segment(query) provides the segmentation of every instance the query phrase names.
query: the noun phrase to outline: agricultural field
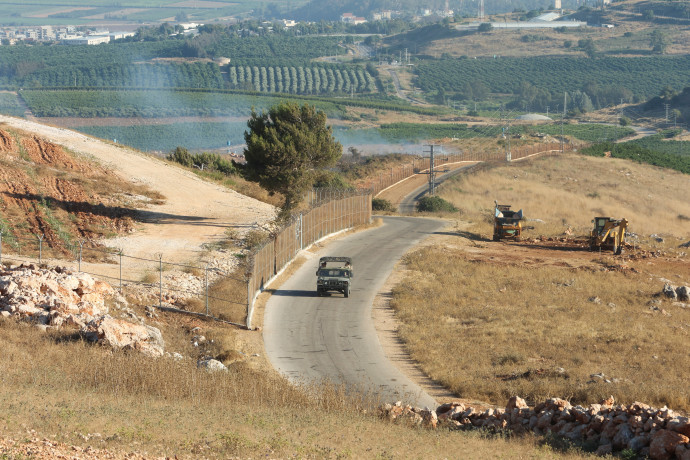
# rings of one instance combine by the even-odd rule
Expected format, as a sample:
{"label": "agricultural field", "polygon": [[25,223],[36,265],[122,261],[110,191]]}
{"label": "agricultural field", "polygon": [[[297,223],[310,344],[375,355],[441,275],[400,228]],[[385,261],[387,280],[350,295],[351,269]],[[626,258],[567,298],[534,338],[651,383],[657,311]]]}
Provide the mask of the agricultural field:
{"label": "agricultural field", "polygon": [[[65,90],[46,91],[40,90],[25,90],[20,93],[36,117],[78,117],[83,118],[106,117],[133,117],[156,118],[196,116],[201,117],[215,116],[248,117],[251,113],[252,107],[259,111],[268,108],[284,98],[279,96],[211,92],[207,91],[170,91],[148,90],[131,91],[125,90],[119,91],[105,90],[101,91]],[[324,101],[312,102],[331,116],[335,116],[339,111],[334,104]]]}
{"label": "agricultural field", "polygon": [[228,70],[230,88],[247,89],[265,93],[314,94],[334,94],[369,93],[377,91],[375,79],[368,71],[361,67],[325,65],[323,66],[294,67],[282,66],[230,66]]}
{"label": "agricultural field", "polygon": [[[642,58],[604,57],[591,59],[582,57],[530,57],[516,58],[510,57],[474,59],[432,60],[420,62],[416,67],[417,79],[415,84],[425,91],[435,91],[441,88],[447,92],[463,93],[467,91],[465,84],[480,81],[493,93],[509,93],[518,94],[525,83],[562,97],[563,93],[581,89],[590,82],[601,82],[596,85],[602,90],[609,89],[614,93],[608,100],[603,100],[600,108],[607,105],[620,103],[621,91],[612,91],[618,88],[625,88],[629,93],[629,97],[634,96],[642,100],[656,95],[666,86],[679,89],[690,85],[690,59],[686,56],[659,56]],[[520,74],[521,78],[516,80],[515,76]]]}
{"label": "agricultural field", "polygon": [[[154,41],[111,43],[98,46],[0,46],[0,86],[13,88],[26,87],[68,87],[72,88],[105,87],[150,87],[219,88],[219,76],[222,69],[212,58],[232,57],[232,64],[253,67],[279,66],[302,67],[312,67],[311,60],[324,55],[336,55],[346,52],[339,44],[340,40],[334,37],[296,37],[284,36],[250,37],[242,38],[230,35],[214,39],[209,44],[191,48],[185,40],[173,39]],[[338,66],[333,67],[325,66],[342,72],[350,68]],[[360,78],[359,68],[355,67],[355,77]]]}
{"label": "agricultural field", "polygon": [[397,123],[381,124],[378,128],[362,129],[350,129],[343,132],[343,136],[378,138],[390,142],[418,141],[434,139],[450,139],[493,138],[499,139],[505,133],[515,137],[532,136],[547,134],[555,136],[563,134],[578,140],[589,142],[620,139],[635,133],[631,128],[599,124],[566,124],[562,125],[556,123],[535,125],[513,124],[507,126],[509,122],[501,123],[497,120],[489,120],[482,124],[444,123]]}
{"label": "agricultural field", "polygon": [[591,146],[581,150],[583,154],[602,157],[606,156],[631,160],[640,163],[644,163],[678,171],[690,175],[690,142],[683,140],[674,140],[666,138],[662,133],[622,143],[605,142]]}

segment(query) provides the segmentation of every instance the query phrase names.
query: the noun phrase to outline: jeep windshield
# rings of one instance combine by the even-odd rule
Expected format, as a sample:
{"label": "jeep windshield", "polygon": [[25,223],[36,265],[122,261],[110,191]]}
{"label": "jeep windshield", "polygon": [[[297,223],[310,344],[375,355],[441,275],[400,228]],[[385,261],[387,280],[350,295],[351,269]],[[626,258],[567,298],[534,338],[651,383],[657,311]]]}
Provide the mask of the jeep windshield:
{"label": "jeep windshield", "polygon": [[318,276],[325,277],[347,277],[349,276],[349,272],[347,270],[335,269],[320,269],[318,272]]}

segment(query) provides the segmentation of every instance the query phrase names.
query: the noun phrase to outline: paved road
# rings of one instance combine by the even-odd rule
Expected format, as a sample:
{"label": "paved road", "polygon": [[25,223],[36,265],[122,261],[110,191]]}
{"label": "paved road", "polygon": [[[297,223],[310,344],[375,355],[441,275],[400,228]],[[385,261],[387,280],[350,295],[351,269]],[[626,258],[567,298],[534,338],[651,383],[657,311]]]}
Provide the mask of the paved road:
{"label": "paved road", "polygon": [[[415,212],[416,208],[416,202],[421,198],[428,193],[429,185],[428,187],[428,181],[426,184],[417,188],[400,202],[398,209],[399,212],[403,214],[410,214]],[[437,186],[445,180],[458,174],[463,171],[476,166],[477,162],[472,164],[466,165],[443,174],[437,174],[436,181]],[[441,169],[445,166],[441,165],[440,167],[434,168],[436,170]]]}
{"label": "paved road", "polygon": [[[362,387],[376,391],[384,402],[393,402],[401,399],[417,406],[436,407],[435,401],[401,373],[385,357],[371,319],[371,310],[374,298],[389,275],[394,265],[405,252],[422,239],[438,230],[444,225],[443,221],[406,217],[384,217],[382,226],[347,236],[331,243],[307,262],[274,293],[267,303],[263,333],[267,355],[273,366],[294,382],[306,382],[324,379],[346,384],[350,388]],[[346,255],[352,257],[355,273],[353,289],[348,299],[336,293],[326,297],[317,297],[315,291],[318,257],[327,255]]]}

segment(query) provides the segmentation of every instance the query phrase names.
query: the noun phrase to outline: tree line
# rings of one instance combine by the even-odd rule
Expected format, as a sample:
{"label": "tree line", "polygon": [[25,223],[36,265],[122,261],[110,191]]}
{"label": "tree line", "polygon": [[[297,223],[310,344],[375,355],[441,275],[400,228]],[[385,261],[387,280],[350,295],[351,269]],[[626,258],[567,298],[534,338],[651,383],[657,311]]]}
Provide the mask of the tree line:
{"label": "tree line", "polygon": [[[653,56],[642,58],[607,57],[590,58],[552,57],[478,59],[466,59],[423,61],[415,66],[417,75],[416,84],[426,91],[439,94],[446,98],[462,101],[482,100],[492,93],[511,93],[514,97],[513,106],[517,108],[545,112],[547,106],[553,110],[558,106],[563,109],[563,93],[568,93],[570,105],[582,112],[624,102],[639,102],[655,95],[665,86],[680,88],[690,84],[690,60],[685,56]],[[610,82],[605,85],[597,82]]]}

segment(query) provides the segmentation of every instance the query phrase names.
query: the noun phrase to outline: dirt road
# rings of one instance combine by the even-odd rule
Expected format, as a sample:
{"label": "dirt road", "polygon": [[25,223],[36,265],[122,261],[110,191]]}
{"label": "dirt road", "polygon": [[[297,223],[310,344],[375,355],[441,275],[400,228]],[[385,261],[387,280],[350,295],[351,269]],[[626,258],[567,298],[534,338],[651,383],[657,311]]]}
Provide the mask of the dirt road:
{"label": "dirt road", "polygon": [[107,143],[67,129],[49,126],[23,119],[0,115],[0,123],[10,128],[34,133],[79,155],[91,158],[104,165],[126,180],[139,184],[143,184],[165,196],[164,203],[137,209],[141,222],[134,233],[105,241],[106,245],[122,249],[128,256],[153,258],[160,253],[167,262],[189,262],[195,260],[204,243],[214,242],[223,238],[228,230],[234,230],[241,234],[254,226],[265,224],[274,218],[275,207],[203,180],[192,173],[126,147]]}

